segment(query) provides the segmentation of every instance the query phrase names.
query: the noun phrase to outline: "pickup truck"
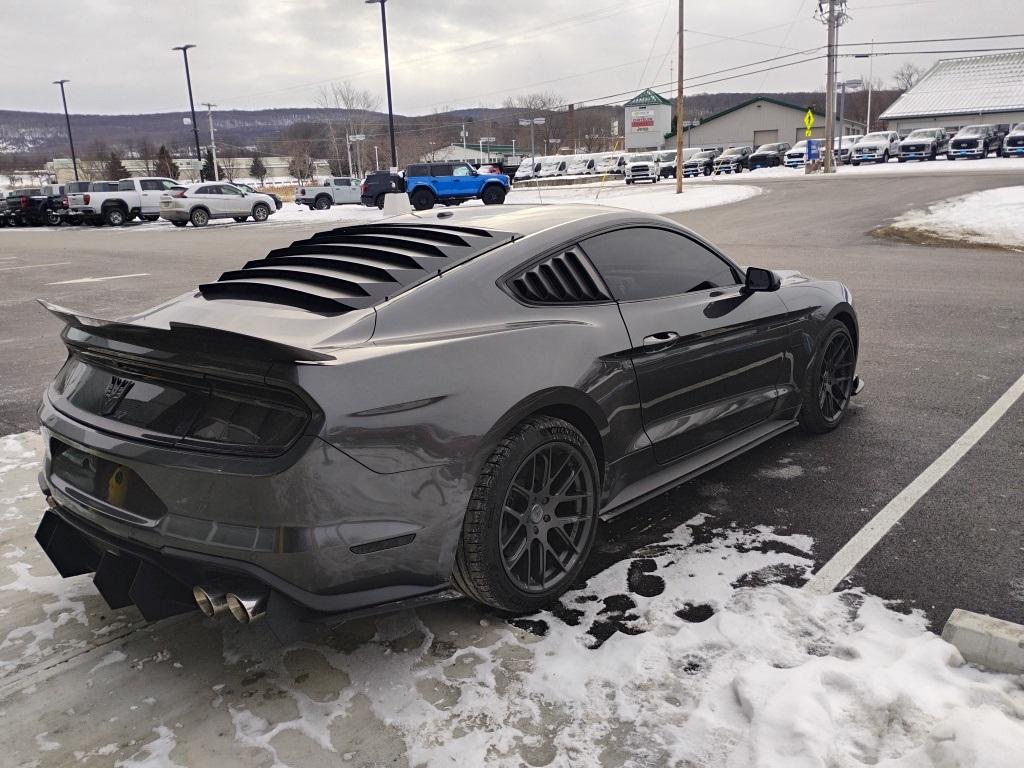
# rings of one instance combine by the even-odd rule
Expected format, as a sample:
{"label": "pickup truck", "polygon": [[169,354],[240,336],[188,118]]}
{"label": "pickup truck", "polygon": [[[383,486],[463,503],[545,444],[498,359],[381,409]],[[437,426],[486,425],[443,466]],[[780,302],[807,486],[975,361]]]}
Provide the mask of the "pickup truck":
{"label": "pickup truck", "polygon": [[39,226],[45,224],[56,226],[60,224],[63,193],[63,187],[55,184],[51,184],[38,187],[12,189],[6,199],[7,217],[12,225],[22,226],[26,225]]}
{"label": "pickup truck", "polygon": [[100,225],[105,223],[111,226],[121,226],[137,216],[147,221],[156,221],[160,215],[160,200],[162,195],[173,187],[180,186],[178,181],[161,177],[124,178],[118,181],[116,190],[103,192],[91,191],[71,194],[68,198],[68,209],[73,213],[81,214],[87,222]]}
{"label": "pickup truck", "polygon": [[360,204],[360,181],[350,177],[327,177],[321,185],[300,187],[297,192],[295,202],[300,205],[306,205],[311,209],[324,210],[336,204]]}
{"label": "pickup truck", "polygon": [[410,165],[406,171],[406,187],[411,203],[416,210],[430,209],[438,202],[448,205],[457,205],[466,200],[479,199],[486,205],[500,204],[504,202],[510,184],[509,177],[504,174],[480,174],[470,165],[464,162],[444,163],[427,163]]}

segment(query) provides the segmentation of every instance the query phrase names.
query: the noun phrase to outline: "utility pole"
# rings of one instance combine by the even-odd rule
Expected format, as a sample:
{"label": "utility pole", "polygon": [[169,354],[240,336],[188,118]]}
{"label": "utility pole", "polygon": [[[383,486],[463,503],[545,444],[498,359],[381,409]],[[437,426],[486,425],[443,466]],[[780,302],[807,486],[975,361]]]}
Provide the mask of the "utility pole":
{"label": "utility pole", "polygon": [[208,110],[209,127],[211,143],[212,169],[215,181],[219,181],[219,173],[217,163],[214,129],[212,119],[212,108],[215,104],[204,102],[203,105],[207,106]]}
{"label": "utility pole", "polygon": [[364,0],[368,4],[380,3],[381,13],[381,22],[383,38],[383,47],[384,53],[389,126],[392,167],[398,167],[396,148],[393,107],[388,42],[386,12],[386,0]]}
{"label": "utility pole", "polygon": [[827,40],[827,83],[826,106],[826,128],[824,160],[824,170],[826,174],[834,172],[833,153],[835,124],[835,56],[836,20],[835,0],[828,0],[828,10],[827,23],[828,27]]}
{"label": "utility pole", "polygon": [[65,79],[52,82],[60,86],[69,140],[71,156],[75,179],[77,182],[79,179],[76,156],[73,141],[67,105],[64,84],[71,81]]}
{"label": "utility pole", "polygon": [[873,83],[873,47],[874,41],[872,40],[870,54],[855,54],[853,58],[869,58],[869,64],[868,90],[867,99],[867,112],[865,122],[865,133],[871,133],[871,110]]}
{"label": "utility pole", "polygon": [[683,175],[682,171],[684,148],[683,136],[684,126],[684,86],[683,82],[684,68],[684,0],[678,0],[678,66],[676,116],[676,194],[681,194],[683,190]]}
{"label": "utility pole", "polygon": [[183,54],[187,85],[189,96],[191,117],[197,160],[199,164],[199,170],[200,180],[203,180],[202,167],[202,161],[198,131],[194,106],[187,51],[192,48],[197,47],[193,44],[187,44],[185,45],[173,47],[172,50],[180,50]]}

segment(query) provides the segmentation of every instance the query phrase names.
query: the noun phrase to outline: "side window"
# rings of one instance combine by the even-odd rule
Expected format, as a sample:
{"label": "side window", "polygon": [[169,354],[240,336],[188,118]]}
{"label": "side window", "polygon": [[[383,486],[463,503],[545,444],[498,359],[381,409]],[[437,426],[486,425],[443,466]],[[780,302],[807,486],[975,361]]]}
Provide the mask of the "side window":
{"label": "side window", "polygon": [[449,164],[430,165],[430,175],[437,177],[440,176],[451,176],[453,173],[453,166]]}
{"label": "side window", "polygon": [[134,181],[130,180],[123,180],[118,182],[117,187],[117,191],[134,191],[135,189]]}
{"label": "side window", "polygon": [[411,165],[408,169],[407,175],[413,177],[426,176],[430,176],[430,168],[426,165]]}
{"label": "side window", "polygon": [[581,245],[601,274],[616,300],[628,301],[657,298],[737,284],[740,276],[718,256],[700,244],[683,235],[663,229],[637,227],[610,232],[584,240]]}
{"label": "side window", "polygon": [[458,177],[466,177],[470,175],[470,171],[468,167],[464,165],[458,165],[453,167],[452,175]]}
{"label": "side window", "polygon": [[220,194],[236,196],[241,196],[241,191],[233,186],[227,185],[220,185],[219,190]]}
{"label": "side window", "polygon": [[162,191],[167,188],[168,188],[162,180],[147,179],[140,182],[141,188],[144,191]]}
{"label": "side window", "polygon": [[333,180],[335,186],[346,187],[350,186],[350,178],[337,178]]}
{"label": "side window", "polygon": [[195,192],[195,194],[203,195],[220,194],[219,187],[211,185],[209,186],[205,186],[198,188]]}

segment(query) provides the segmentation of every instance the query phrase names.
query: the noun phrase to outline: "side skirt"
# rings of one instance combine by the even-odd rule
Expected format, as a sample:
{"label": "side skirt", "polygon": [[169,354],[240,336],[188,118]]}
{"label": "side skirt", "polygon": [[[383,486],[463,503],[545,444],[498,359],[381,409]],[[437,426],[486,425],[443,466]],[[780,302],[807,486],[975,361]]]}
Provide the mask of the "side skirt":
{"label": "side skirt", "polygon": [[797,426],[797,420],[765,422],[712,445],[695,455],[689,456],[650,475],[625,488],[605,506],[600,515],[602,520],[611,520],[639,505],[672,488],[724,463],[737,456]]}

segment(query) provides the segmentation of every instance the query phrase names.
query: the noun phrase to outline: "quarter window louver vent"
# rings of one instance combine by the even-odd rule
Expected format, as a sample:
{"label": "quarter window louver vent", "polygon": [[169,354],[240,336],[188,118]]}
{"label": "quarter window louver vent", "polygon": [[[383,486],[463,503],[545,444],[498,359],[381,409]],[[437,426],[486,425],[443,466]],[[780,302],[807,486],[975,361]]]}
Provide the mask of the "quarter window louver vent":
{"label": "quarter window louver vent", "polygon": [[590,262],[576,250],[571,249],[546,258],[510,279],[507,284],[514,295],[525,302],[537,304],[564,304],[611,301],[610,296],[603,282]]}

